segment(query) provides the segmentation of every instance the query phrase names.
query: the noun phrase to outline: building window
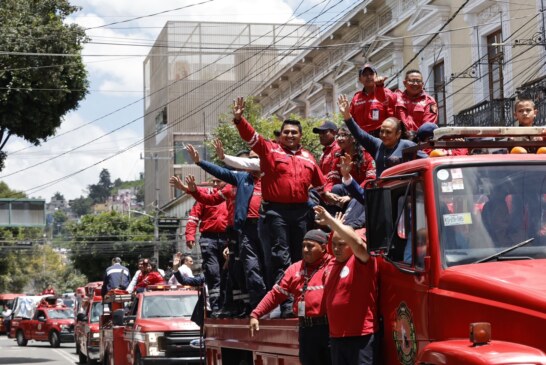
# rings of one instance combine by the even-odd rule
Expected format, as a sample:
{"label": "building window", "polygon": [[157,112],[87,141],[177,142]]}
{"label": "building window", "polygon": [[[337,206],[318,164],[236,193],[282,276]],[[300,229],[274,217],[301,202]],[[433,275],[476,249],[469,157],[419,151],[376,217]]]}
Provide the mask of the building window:
{"label": "building window", "polygon": [[447,125],[446,107],[445,78],[445,72],[444,61],[443,60],[433,65],[434,97],[436,100],[438,108],[438,125],[443,126]]}
{"label": "building window", "polygon": [[504,99],[503,74],[503,49],[501,44],[502,42],[502,31],[499,30],[487,36],[487,47],[488,65],[489,87],[489,94],[490,100],[499,99]]}
{"label": "building window", "polygon": [[201,159],[205,160],[206,158],[205,150],[204,146],[202,142],[190,141],[174,141],[174,165],[194,164],[190,159],[190,157],[185,149],[186,144],[191,144],[195,147],[199,154]]}

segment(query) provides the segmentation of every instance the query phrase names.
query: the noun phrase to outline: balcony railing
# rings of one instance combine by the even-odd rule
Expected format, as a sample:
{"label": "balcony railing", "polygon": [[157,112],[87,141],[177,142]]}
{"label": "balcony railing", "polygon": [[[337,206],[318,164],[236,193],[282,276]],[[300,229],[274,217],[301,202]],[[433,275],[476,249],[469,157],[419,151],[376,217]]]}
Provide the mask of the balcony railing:
{"label": "balcony railing", "polygon": [[[511,126],[515,125],[514,112],[514,104],[515,98],[508,98],[489,101],[484,101],[469,108],[463,110],[454,116],[454,126]],[[533,82],[524,85],[518,89],[517,93],[520,98],[528,98],[535,101],[535,105],[538,110],[534,125],[546,125],[546,76]]]}

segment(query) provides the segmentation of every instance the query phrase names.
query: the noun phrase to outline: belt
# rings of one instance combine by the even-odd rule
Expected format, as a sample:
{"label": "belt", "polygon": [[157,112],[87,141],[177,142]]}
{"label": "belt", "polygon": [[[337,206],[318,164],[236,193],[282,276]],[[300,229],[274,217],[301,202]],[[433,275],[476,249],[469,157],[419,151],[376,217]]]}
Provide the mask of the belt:
{"label": "belt", "polygon": [[327,316],[323,316],[319,317],[298,317],[299,319],[299,326],[304,328],[306,327],[321,326],[328,325],[328,321]]}
{"label": "belt", "polygon": [[201,235],[201,237],[208,238],[215,238],[223,239],[228,237],[228,236],[226,232],[202,232]]}
{"label": "belt", "polygon": [[283,203],[271,202],[263,201],[262,204],[265,210],[266,209],[310,209],[310,207],[309,202],[297,203]]}

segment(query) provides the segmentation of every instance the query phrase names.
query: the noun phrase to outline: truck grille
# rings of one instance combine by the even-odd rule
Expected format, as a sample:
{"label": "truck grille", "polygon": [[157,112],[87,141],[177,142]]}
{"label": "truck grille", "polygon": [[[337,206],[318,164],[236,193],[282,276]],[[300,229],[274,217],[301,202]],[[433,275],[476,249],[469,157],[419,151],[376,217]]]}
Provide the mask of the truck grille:
{"label": "truck grille", "polygon": [[164,336],[158,339],[158,343],[159,349],[165,351],[165,357],[200,357],[200,349],[190,346],[190,342],[194,340],[199,340],[199,331],[177,331],[175,332],[166,332]]}

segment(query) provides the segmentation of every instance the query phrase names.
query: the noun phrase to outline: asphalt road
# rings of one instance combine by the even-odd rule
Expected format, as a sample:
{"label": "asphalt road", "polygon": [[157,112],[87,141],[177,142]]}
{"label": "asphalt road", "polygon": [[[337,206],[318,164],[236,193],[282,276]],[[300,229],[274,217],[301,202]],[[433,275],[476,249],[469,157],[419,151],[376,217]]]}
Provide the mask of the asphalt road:
{"label": "asphalt road", "polygon": [[51,348],[48,342],[43,342],[29,341],[26,347],[19,347],[14,339],[9,339],[4,335],[0,335],[0,364],[26,364],[69,365],[78,364],[78,357],[77,357],[74,343],[61,344],[61,348]]}

